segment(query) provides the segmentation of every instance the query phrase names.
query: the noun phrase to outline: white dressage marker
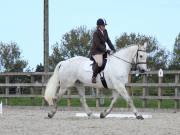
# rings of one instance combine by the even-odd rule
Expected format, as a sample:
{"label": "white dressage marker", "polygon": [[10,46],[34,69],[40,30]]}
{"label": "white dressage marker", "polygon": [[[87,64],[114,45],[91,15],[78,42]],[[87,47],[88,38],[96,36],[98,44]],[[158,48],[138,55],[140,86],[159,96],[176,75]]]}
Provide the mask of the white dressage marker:
{"label": "white dressage marker", "polygon": [[[108,117],[106,118],[136,118],[134,114],[110,114],[106,116]],[[76,117],[88,117],[86,113],[76,113]],[[145,119],[149,118],[152,118],[152,115],[150,115],[144,114],[143,116],[142,114],[143,118],[147,118]],[[93,116],[99,118],[100,117],[100,113],[93,113]]]}
{"label": "white dressage marker", "polygon": [[2,114],[2,102],[1,100],[0,107],[0,114]]}

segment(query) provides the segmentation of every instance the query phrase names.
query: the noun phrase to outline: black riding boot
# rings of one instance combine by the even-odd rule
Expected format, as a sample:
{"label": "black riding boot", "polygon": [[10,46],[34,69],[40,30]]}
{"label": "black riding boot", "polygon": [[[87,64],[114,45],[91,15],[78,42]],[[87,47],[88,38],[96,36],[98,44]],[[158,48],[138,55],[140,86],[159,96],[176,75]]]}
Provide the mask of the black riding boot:
{"label": "black riding boot", "polygon": [[92,83],[96,83],[96,78],[99,72],[99,68],[98,64],[95,64],[93,68],[93,74],[92,79]]}

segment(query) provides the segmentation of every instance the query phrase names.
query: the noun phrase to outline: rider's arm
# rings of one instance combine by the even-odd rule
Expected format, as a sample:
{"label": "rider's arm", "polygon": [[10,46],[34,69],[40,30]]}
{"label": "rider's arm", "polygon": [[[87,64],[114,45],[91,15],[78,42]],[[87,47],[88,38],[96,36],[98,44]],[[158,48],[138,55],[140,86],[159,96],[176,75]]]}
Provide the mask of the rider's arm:
{"label": "rider's arm", "polygon": [[115,51],[115,49],[110,39],[109,38],[107,31],[106,30],[107,38],[107,43],[111,50]]}

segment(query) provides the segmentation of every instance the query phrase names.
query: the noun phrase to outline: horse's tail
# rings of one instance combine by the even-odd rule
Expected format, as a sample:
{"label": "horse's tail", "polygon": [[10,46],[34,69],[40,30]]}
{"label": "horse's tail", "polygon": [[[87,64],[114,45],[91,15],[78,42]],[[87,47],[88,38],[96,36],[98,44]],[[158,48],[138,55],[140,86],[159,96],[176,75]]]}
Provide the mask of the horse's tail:
{"label": "horse's tail", "polygon": [[44,96],[45,100],[47,101],[49,105],[53,105],[53,98],[55,98],[55,95],[57,91],[57,89],[59,85],[59,78],[60,80],[58,72],[61,65],[61,61],[56,67],[53,74],[50,78],[47,84]]}

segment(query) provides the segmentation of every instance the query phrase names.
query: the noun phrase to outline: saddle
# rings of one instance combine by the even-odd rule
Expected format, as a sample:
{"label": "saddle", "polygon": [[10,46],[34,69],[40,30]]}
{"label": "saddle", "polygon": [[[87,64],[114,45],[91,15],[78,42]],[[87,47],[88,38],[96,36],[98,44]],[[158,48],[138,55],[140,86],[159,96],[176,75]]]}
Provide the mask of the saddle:
{"label": "saddle", "polygon": [[[103,69],[104,71],[107,61],[107,56],[106,52],[103,56],[103,63],[101,67],[99,69],[98,73],[100,76],[101,81],[103,86],[105,87],[103,88],[108,88],[107,84],[105,79]],[[92,67],[93,72],[96,65],[95,59],[94,61],[93,57],[92,57],[89,59],[93,61],[93,63],[91,65]]]}

